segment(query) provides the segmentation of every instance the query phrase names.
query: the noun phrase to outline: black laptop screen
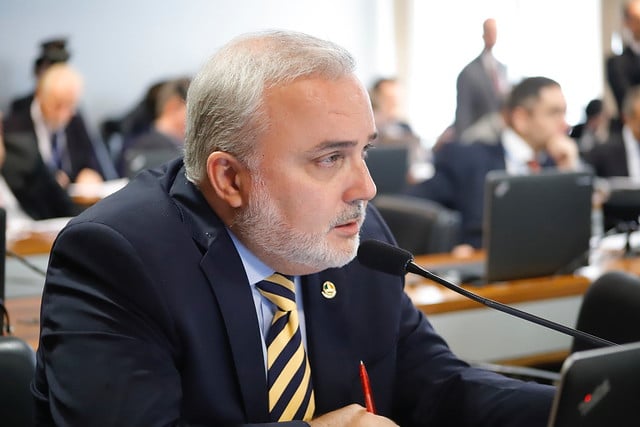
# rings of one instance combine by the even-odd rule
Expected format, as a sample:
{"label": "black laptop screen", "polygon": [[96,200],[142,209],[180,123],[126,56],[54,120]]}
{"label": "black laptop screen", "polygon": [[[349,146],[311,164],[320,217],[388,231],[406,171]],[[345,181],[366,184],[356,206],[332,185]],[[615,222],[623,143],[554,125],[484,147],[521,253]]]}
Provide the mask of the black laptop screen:
{"label": "black laptop screen", "polygon": [[494,171],[487,175],[485,185],[483,244],[486,254],[486,278],[489,282],[550,275],[569,272],[584,264],[588,257],[591,231],[591,205],[593,185],[593,176],[586,172],[545,172],[533,175],[509,175],[503,171]]}

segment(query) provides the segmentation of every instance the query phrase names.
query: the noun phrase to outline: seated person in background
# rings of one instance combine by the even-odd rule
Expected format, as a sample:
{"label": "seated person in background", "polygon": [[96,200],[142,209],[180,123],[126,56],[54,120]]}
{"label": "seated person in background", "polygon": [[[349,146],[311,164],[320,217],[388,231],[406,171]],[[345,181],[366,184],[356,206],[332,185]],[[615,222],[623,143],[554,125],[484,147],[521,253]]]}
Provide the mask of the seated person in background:
{"label": "seated person in background", "polygon": [[122,155],[125,164],[124,168],[126,176],[131,177],[144,168],[150,168],[158,166],[164,162],[182,155],[183,151],[186,121],[186,96],[190,79],[184,78],[169,81],[162,85],[158,91],[157,98],[155,105],[156,115],[151,129],[134,139],[131,145],[125,149]]}
{"label": "seated person in background", "polygon": [[151,129],[156,113],[156,102],[159,89],[170,80],[163,79],[154,83],[146,89],[144,96],[134,107],[120,118],[114,118],[105,120],[101,125],[101,132],[113,159],[117,174],[121,177],[127,176],[124,170],[125,166],[123,153],[138,136],[147,132]]}
{"label": "seated person in background", "polygon": [[436,201],[449,208],[461,212],[461,243],[480,249],[482,242],[482,223],[485,176],[490,170],[506,170],[510,173],[529,173],[531,168],[554,167],[564,170],[577,169],[580,165],[576,142],[567,136],[568,127],[565,120],[566,104],[562,91],[558,83],[545,77],[526,78],[513,88],[504,108],[504,120],[506,125],[499,140],[492,143],[468,143],[452,142],[445,144],[435,153],[434,160],[435,173],[431,179],[409,188],[408,194]]}
{"label": "seated person in background", "polygon": [[85,183],[95,183],[103,180],[99,163],[94,147],[84,124],[75,113],[82,91],[82,76],[67,64],[58,63],[51,66],[45,71],[38,84],[33,102],[28,110],[11,112],[5,119],[4,126],[6,134],[24,134],[30,136],[29,141],[24,141],[29,147],[23,147],[25,152],[39,158],[31,160],[31,166],[38,167],[37,162],[43,162],[54,175],[61,187],[65,188],[70,182]]}
{"label": "seated person in background", "polygon": [[[188,94],[188,121],[184,160],[176,159],[159,171],[141,173],[120,191],[75,218],[59,235],[53,248],[43,293],[40,336],[33,390],[40,425],[73,426],[311,426],[369,426],[544,427],[549,413],[555,388],[511,379],[469,365],[455,356],[403,290],[405,278],[369,270],[354,259],[361,239],[394,240],[377,211],[367,203],[376,193],[364,159],[377,133],[366,89],[355,75],[353,56],[333,43],[299,33],[273,31],[243,36],[222,47],[194,78]],[[361,359],[368,368],[378,415],[366,411],[358,373]]]}
{"label": "seated person in background", "polygon": [[[73,203],[66,190],[61,187],[53,174],[41,159],[36,147],[32,142],[32,136],[27,133],[6,133],[3,146],[6,150],[6,158],[1,168],[3,185],[11,194],[11,198],[17,200],[15,203],[11,202],[17,212],[18,208],[32,219],[37,220],[52,218],[73,216],[80,212],[80,207]],[[7,202],[8,197],[4,197],[2,202]],[[8,219],[11,215],[8,211]],[[23,217],[20,213],[18,216]]]}
{"label": "seated person in background", "polygon": [[[41,53],[34,62],[33,73],[37,83],[40,79],[48,67],[57,63],[66,63],[70,57],[70,53],[67,49],[65,39],[51,39],[41,43]],[[27,95],[17,98],[11,101],[10,112],[29,111],[35,94],[33,92]]]}
{"label": "seated person in background", "polygon": [[[32,219],[39,219],[36,214],[33,217],[26,213],[24,209],[22,208],[2,175],[0,175],[0,206],[6,211],[6,226],[7,230],[11,229],[15,223],[23,223]],[[6,165],[5,164],[6,155],[2,125],[2,114],[0,111],[0,167],[4,173]],[[64,191],[62,191],[67,200],[70,202],[69,198]]]}
{"label": "seated person in background", "polygon": [[422,145],[420,139],[413,131],[411,127],[402,117],[401,110],[402,105],[399,82],[394,78],[380,78],[371,86],[370,95],[376,125],[378,132],[378,138],[377,142],[380,146],[389,145],[406,145],[409,150],[409,182],[423,181],[423,170],[428,158],[428,153]]}
{"label": "seated person in background", "polygon": [[576,140],[580,153],[585,153],[591,150],[597,145],[602,143],[606,140],[608,131],[609,123],[608,116],[605,110],[602,100],[598,99],[594,99],[589,102],[585,109],[585,113],[586,119],[584,123],[577,124],[571,129],[570,136]]}
{"label": "seated person in background", "polygon": [[623,102],[621,114],[623,124],[622,131],[611,133],[606,143],[597,145],[583,155],[584,160],[593,167],[595,174],[600,177],[630,177],[640,182],[640,86],[635,86],[630,88]]}

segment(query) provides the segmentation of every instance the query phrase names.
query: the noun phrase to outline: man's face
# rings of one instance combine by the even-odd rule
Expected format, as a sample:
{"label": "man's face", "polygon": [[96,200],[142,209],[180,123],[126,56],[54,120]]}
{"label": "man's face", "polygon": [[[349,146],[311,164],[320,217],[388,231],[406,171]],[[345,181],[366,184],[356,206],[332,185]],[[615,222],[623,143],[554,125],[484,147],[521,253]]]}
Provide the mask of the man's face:
{"label": "man's face", "polygon": [[43,117],[46,124],[50,130],[55,131],[64,128],[75,114],[80,95],[80,88],[75,85],[68,85],[63,84],[59,85],[53,85],[45,90],[41,91],[38,95],[38,99]]}
{"label": "man's face", "polygon": [[640,101],[636,101],[633,107],[633,113],[629,116],[624,114],[624,123],[632,132],[636,140],[640,140]]}
{"label": "man's face", "polygon": [[528,109],[524,116],[522,134],[525,140],[536,150],[542,150],[553,137],[567,133],[568,126],[565,120],[566,108],[566,101],[559,86],[547,86],[541,90],[539,99]]}
{"label": "man's face", "polygon": [[300,79],[284,87],[275,87],[266,91],[266,111],[270,127],[257,146],[258,171],[251,171],[252,184],[248,204],[234,220],[234,226],[255,253],[268,264],[286,274],[306,274],[344,265],[355,257],[359,243],[359,231],[364,219],[366,202],[375,196],[376,190],[365,163],[365,153],[375,135],[375,129],[369,100],[366,91],[355,77],[349,76],[333,81],[317,78]]}
{"label": "man's face", "polygon": [[631,33],[633,37],[636,41],[640,41],[640,1],[632,1],[628,6],[627,11],[627,15],[625,19],[625,24]]}
{"label": "man's face", "polygon": [[483,38],[485,46],[485,49],[490,50],[495,46],[497,39],[497,26],[496,21],[492,19],[489,19],[484,22],[483,27]]}

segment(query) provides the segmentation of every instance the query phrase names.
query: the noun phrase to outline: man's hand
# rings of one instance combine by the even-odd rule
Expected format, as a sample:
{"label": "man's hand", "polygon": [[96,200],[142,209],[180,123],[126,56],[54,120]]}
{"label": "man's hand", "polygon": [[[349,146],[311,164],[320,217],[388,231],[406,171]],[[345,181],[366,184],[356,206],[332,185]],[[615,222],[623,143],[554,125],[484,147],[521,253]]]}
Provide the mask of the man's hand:
{"label": "man's hand", "polygon": [[328,413],[309,422],[310,427],[376,427],[378,426],[383,427],[398,426],[394,422],[386,418],[367,412],[365,408],[357,404],[353,404],[348,406]]}
{"label": "man's hand", "polygon": [[92,169],[88,168],[83,168],[78,174],[75,182],[79,184],[96,184],[104,182],[102,176],[96,171]]}
{"label": "man's hand", "polygon": [[567,135],[561,134],[550,139],[547,145],[547,151],[555,163],[558,169],[566,171],[577,170],[579,166],[579,161],[578,148],[575,141]]}

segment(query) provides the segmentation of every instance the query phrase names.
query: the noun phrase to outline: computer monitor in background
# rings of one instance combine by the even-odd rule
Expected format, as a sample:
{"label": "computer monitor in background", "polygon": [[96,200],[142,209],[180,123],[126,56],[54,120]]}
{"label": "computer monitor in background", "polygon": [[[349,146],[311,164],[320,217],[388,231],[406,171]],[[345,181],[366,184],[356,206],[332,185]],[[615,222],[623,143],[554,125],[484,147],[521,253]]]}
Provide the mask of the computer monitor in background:
{"label": "computer monitor in background", "polygon": [[487,175],[485,185],[483,244],[486,254],[485,278],[487,282],[552,275],[561,273],[566,274],[585,264],[588,259],[591,231],[593,175],[587,172],[567,172],[547,171],[531,175],[509,175],[503,171],[493,171]]}

